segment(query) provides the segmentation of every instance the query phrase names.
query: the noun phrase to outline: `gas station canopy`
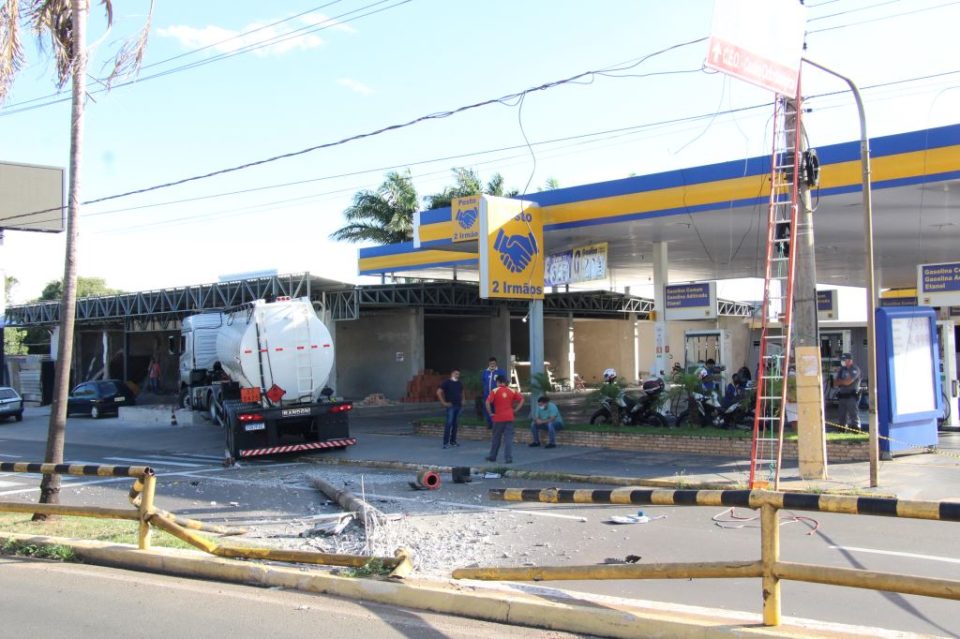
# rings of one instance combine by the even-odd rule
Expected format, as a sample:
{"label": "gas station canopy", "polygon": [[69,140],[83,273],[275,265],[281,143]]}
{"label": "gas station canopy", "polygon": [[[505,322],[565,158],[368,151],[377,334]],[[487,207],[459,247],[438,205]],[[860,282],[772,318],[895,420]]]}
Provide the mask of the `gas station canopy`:
{"label": "gas station canopy", "polygon": [[[543,209],[545,253],[552,254],[595,242],[607,242],[607,267],[621,281],[641,283],[653,280],[653,244],[665,241],[669,246],[670,282],[757,277],[763,277],[770,162],[767,156],[523,195]],[[956,261],[960,235],[960,124],[871,139],[872,186],[877,282],[883,288],[915,288],[917,264]],[[817,277],[820,284],[863,286],[865,281],[864,232],[859,141],[817,148],[821,164],[819,188],[814,191]],[[366,275],[456,267],[463,270],[477,269],[477,252],[452,242],[453,226],[450,207],[421,212],[415,229],[418,241],[360,249],[359,272]]]}

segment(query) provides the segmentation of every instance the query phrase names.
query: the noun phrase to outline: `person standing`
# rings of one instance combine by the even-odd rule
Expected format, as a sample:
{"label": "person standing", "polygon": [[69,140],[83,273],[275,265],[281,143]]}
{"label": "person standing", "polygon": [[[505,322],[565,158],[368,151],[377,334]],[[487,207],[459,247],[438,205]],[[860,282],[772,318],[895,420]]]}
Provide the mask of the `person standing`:
{"label": "person standing", "polygon": [[556,431],[563,427],[563,421],[558,408],[546,395],[539,397],[537,401],[537,407],[534,412],[534,417],[531,423],[532,443],[529,444],[530,447],[539,447],[540,443],[539,428],[546,428],[548,435],[548,442],[545,448],[556,448]]}
{"label": "person standing", "polygon": [[[485,398],[497,388],[497,378],[502,376],[506,379],[506,372],[498,366],[497,358],[491,356],[488,361],[488,367],[482,371],[482,382],[481,397]],[[488,428],[492,428],[493,424],[493,420],[489,409],[484,403],[484,413],[487,423]]]}
{"label": "person standing", "polygon": [[463,390],[463,385],[460,379],[460,370],[455,368],[451,372],[450,377],[441,384],[437,391],[437,396],[445,410],[445,422],[443,440],[443,448],[458,447],[457,437],[458,423],[458,418],[462,408]]}
{"label": "person standing", "polygon": [[512,463],[512,447],[514,435],[514,412],[518,410],[523,406],[524,400],[522,395],[507,386],[507,379],[504,375],[496,376],[497,388],[488,395],[485,402],[487,413],[492,415],[492,438],[490,454],[485,459],[490,462],[496,462],[502,439],[504,447],[504,459],[507,464]]}
{"label": "person standing", "polygon": [[837,395],[839,404],[841,425],[859,430],[861,427],[859,413],[859,390],[862,373],[860,369],[853,361],[851,353],[842,353],[841,358],[841,367],[834,377],[834,385],[838,390]]}
{"label": "person standing", "polygon": [[158,395],[160,389],[159,382],[161,374],[161,369],[156,357],[153,357],[148,367],[148,386],[151,392]]}

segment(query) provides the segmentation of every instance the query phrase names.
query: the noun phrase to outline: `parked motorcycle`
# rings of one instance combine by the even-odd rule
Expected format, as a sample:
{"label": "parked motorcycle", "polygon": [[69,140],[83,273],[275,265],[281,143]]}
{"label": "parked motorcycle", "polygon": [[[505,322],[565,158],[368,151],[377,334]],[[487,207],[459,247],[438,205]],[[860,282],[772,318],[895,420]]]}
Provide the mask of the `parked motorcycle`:
{"label": "parked motorcycle", "polygon": [[624,426],[649,425],[660,427],[667,427],[667,421],[658,411],[660,396],[664,391],[664,382],[658,378],[643,383],[640,396],[636,399],[622,392],[616,401],[618,407],[617,411],[612,410],[612,399],[608,397],[603,397],[600,402],[600,408],[594,412],[590,419],[590,424],[612,424],[614,411],[618,414],[619,424]]}

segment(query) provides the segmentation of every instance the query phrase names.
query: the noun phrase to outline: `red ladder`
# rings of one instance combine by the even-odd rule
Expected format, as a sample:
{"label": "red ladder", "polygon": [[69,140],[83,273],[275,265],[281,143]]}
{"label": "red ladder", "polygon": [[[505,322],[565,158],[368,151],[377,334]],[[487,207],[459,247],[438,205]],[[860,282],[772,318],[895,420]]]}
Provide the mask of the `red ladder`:
{"label": "red ladder", "polygon": [[791,349],[795,244],[791,239],[795,234],[799,206],[798,177],[800,165],[799,141],[800,119],[799,101],[778,95],[774,107],[767,246],[759,361],[749,483],[750,488],[778,488],[782,454]]}

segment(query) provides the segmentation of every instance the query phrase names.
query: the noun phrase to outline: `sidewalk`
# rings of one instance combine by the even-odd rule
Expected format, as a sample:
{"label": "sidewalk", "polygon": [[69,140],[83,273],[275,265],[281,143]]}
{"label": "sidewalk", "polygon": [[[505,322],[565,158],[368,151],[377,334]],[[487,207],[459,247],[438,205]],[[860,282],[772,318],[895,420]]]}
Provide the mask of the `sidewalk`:
{"label": "sidewalk", "polygon": [[[493,469],[520,477],[563,480],[565,475],[581,476],[573,479],[598,483],[597,477],[614,478],[621,484],[650,482],[660,486],[670,485],[679,488],[745,488],[749,477],[749,460],[666,453],[647,453],[583,447],[561,446],[554,449],[529,448],[524,444],[514,446],[514,464],[484,462],[490,448],[487,442],[465,441],[458,448],[442,449],[439,439],[414,435],[409,422],[416,417],[406,414],[393,419],[365,419],[356,413],[351,430],[359,443],[332,457],[311,457],[315,462],[354,463],[370,462],[376,466],[412,468],[423,466],[467,466],[477,469]],[[800,477],[796,461],[785,461],[781,473],[781,489],[793,491],[857,492],[909,499],[960,501],[960,432],[940,433],[940,445],[936,453],[923,453],[896,457],[891,461],[880,461],[878,488],[869,488],[869,462],[828,463],[828,480],[804,481]]]}

